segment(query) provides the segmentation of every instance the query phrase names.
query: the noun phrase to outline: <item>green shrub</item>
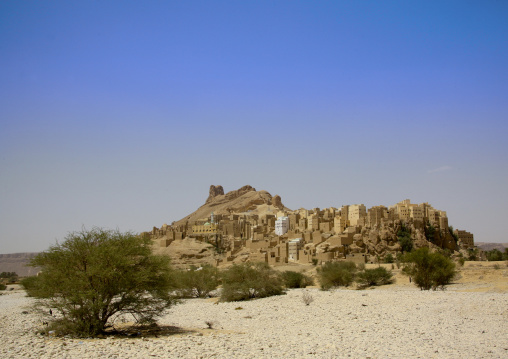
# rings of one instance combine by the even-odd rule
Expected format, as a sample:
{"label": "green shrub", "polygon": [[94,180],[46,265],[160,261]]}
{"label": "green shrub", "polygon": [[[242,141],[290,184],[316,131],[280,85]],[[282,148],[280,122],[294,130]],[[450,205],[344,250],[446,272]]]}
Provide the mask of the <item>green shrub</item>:
{"label": "green shrub", "polygon": [[312,258],[312,263],[315,267],[318,263],[318,259],[316,258]]}
{"label": "green shrub", "polygon": [[486,258],[489,261],[502,261],[504,256],[503,257],[503,253],[497,249],[493,249],[493,250],[485,252]]}
{"label": "green shrub", "polygon": [[344,286],[348,286],[352,284],[354,280],[355,273],[357,269],[355,263],[348,261],[342,261],[338,262],[327,262],[321,267],[316,269],[317,271],[322,290],[327,290],[333,287]]}
{"label": "green shrub", "polygon": [[407,236],[403,236],[405,237],[399,237],[398,240],[401,246],[401,250],[406,253],[411,252],[413,248],[413,242],[411,238]]}
{"label": "green shrub", "polygon": [[357,273],[356,277],[356,281],[361,289],[366,287],[382,285],[389,284],[393,282],[393,276],[392,272],[383,267],[379,267],[372,269],[365,269],[364,271]]}
{"label": "green shrub", "polygon": [[188,270],[179,270],[175,272],[177,291],[180,297],[187,298],[194,298],[192,297],[204,298],[208,297],[210,293],[218,287],[219,283],[219,274],[217,269],[211,265],[206,264],[198,268],[192,267]]}
{"label": "green shrub", "polygon": [[453,261],[440,253],[431,253],[428,248],[424,247],[405,255],[405,264],[403,269],[403,273],[412,277],[414,283],[422,290],[435,290],[438,288],[444,289],[445,285],[449,284],[456,275],[455,265]]}
{"label": "green shrub", "polygon": [[458,236],[458,234],[454,232],[454,230],[453,226],[449,226],[449,231],[450,235],[454,238],[455,243],[457,243],[459,239]]}
{"label": "green shrub", "polygon": [[392,254],[391,253],[387,253],[384,258],[384,262],[387,263],[394,263],[394,258]]}
{"label": "green shrub", "polygon": [[1,283],[0,284],[0,290],[5,290],[7,287],[5,284]]}
{"label": "green shrub", "polygon": [[474,261],[478,260],[478,249],[474,248],[469,248],[468,251],[468,260],[470,261]]}
{"label": "green shrub", "polygon": [[282,277],[285,287],[288,288],[305,288],[310,285],[313,285],[313,280],[309,277],[302,273],[293,271],[285,271],[282,273]]}
{"label": "green shrub", "polygon": [[466,260],[464,259],[466,258],[460,257],[458,260],[459,267],[460,265],[461,267],[464,266]]}
{"label": "green shrub", "polygon": [[436,230],[434,226],[431,225],[433,224],[428,223],[427,224],[424,228],[425,238],[426,236],[427,241],[428,241],[435,244],[436,237],[435,232],[436,234]]}
{"label": "green shrub", "polygon": [[23,278],[20,282],[21,286],[24,288],[27,293],[28,297],[44,297],[44,296],[40,287],[41,284],[37,276],[30,276]]}
{"label": "green shrub", "polygon": [[283,281],[279,272],[274,270],[266,263],[253,263],[248,262],[240,264],[235,264],[222,272],[222,284],[221,301],[238,301],[284,294]]}
{"label": "green shrub", "polygon": [[0,278],[8,279],[7,280],[7,282],[10,283],[16,283],[18,280],[18,276],[16,272],[3,272],[1,273],[0,274]]}
{"label": "green shrub", "polygon": [[411,233],[409,228],[408,228],[403,224],[401,224],[401,227],[397,233],[397,238],[401,247],[402,252],[411,252],[413,248],[413,242],[411,238]]}

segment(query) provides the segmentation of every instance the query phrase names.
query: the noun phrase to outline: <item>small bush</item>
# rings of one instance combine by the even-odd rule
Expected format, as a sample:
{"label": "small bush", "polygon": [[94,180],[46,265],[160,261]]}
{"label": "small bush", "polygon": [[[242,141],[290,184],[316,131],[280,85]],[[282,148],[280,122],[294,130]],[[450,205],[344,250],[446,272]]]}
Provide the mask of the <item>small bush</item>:
{"label": "small bush", "polygon": [[391,253],[387,253],[384,258],[384,262],[387,263],[394,263],[394,258],[392,254]]}
{"label": "small bush", "polygon": [[356,275],[356,281],[360,288],[365,288],[371,286],[375,286],[389,284],[393,282],[393,276],[392,272],[383,267],[379,267],[372,269],[365,269],[364,271],[360,272]]}
{"label": "small bush", "polygon": [[315,267],[318,263],[318,259],[316,258],[312,258],[312,263]]}
{"label": "small bush", "polygon": [[460,257],[458,260],[459,267],[460,265],[461,267],[464,266],[466,260],[464,259],[466,258]]}
{"label": "small bush", "polygon": [[424,247],[410,253],[405,256],[405,265],[403,269],[403,273],[412,277],[415,284],[422,290],[435,290],[438,288],[444,289],[445,285],[449,284],[456,275],[455,265],[453,261],[440,253],[431,253],[428,248]]}
{"label": "small bush", "polygon": [[209,296],[211,292],[217,288],[219,284],[219,277],[218,270],[214,267],[208,264],[206,264],[199,268],[192,267],[188,270],[180,270],[174,272],[177,284],[177,291],[180,297],[187,298],[192,298],[196,297],[201,298],[205,298]]}
{"label": "small bush", "polygon": [[493,249],[493,250],[485,252],[486,259],[489,261],[502,261],[503,259],[503,253],[497,249]]}
{"label": "small bush", "polygon": [[0,284],[0,290],[5,290],[7,287],[5,284],[1,283]]}
{"label": "small bush", "polygon": [[304,292],[302,296],[302,300],[305,305],[310,305],[314,300],[313,296],[308,292]]}
{"label": "small bush", "polygon": [[284,294],[283,281],[280,274],[276,271],[269,267],[268,263],[248,263],[236,264],[226,270],[222,274],[222,284],[221,301],[238,301]]}
{"label": "small bush", "polygon": [[321,267],[316,269],[317,271],[322,289],[327,290],[333,287],[344,286],[348,286],[352,284],[354,280],[355,273],[357,269],[355,263],[348,261],[343,261],[339,262],[327,262]]}
{"label": "small bush", "polygon": [[284,282],[285,287],[288,288],[305,288],[310,285],[313,285],[313,280],[309,277],[302,273],[293,271],[284,271],[282,274],[282,278]]}
{"label": "small bush", "polygon": [[499,270],[500,269],[500,265],[498,264],[496,264],[492,267],[496,270]]}
{"label": "small bush", "polygon": [[474,261],[478,260],[478,249],[474,248],[469,248],[468,251],[468,260],[470,261]]}
{"label": "small bush", "polygon": [[6,279],[8,284],[9,283],[12,284],[12,283],[16,283],[18,280],[18,276],[16,272],[3,272],[1,273],[0,274],[0,278]]}

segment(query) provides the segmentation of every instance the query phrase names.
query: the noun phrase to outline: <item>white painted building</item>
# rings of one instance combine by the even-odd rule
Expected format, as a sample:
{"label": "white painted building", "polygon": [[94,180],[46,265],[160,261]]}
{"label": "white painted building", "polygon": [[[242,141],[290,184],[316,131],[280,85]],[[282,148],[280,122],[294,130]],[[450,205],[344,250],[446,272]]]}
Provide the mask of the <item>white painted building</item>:
{"label": "white painted building", "polygon": [[285,217],[279,217],[275,222],[275,234],[279,236],[281,236],[288,232],[289,226],[289,219],[286,215]]}

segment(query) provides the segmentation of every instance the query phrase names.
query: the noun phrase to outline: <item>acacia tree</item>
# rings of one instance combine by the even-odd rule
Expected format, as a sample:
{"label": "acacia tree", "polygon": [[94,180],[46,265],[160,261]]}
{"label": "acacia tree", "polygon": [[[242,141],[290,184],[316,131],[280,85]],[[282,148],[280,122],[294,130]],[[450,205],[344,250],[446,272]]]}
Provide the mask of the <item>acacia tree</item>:
{"label": "acacia tree", "polygon": [[40,305],[61,313],[53,324],[53,328],[64,328],[68,332],[83,336],[94,336],[103,332],[115,317],[122,314],[131,314],[138,323],[151,323],[175,302],[170,293],[174,286],[168,257],[152,255],[149,238],[137,236],[130,232],[123,233],[94,227],[92,230],[83,229],[79,232],[70,233],[63,243],[52,246],[32,259],[31,265],[39,267],[43,270],[31,285],[30,293],[35,296],[41,298]]}
{"label": "acacia tree", "polygon": [[219,286],[219,273],[217,268],[209,264],[205,264],[198,268],[192,266],[187,270],[183,270],[175,271],[176,278],[176,282],[178,286],[177,293],[178,291],[180,297],[189,298],[196,297],[201,298],[205,298]]}

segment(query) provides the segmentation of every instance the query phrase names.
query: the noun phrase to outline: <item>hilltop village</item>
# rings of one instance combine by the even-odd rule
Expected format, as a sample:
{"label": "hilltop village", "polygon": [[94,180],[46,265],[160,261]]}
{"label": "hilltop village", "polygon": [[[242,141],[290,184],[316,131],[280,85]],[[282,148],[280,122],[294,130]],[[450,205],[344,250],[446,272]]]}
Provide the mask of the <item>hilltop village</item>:
{"label": "hilltop village", "polygon": [[[425,246],[457,252],[474,248],[474,235],[463,230],[453,229],[449,224],[446,212],[432,207],[429,203],[414,204],[407,199],[387,207],[380,205],[368,209],[362,204],[343,205],[339,208],[321,208],[290,210],[283,205],[279,196],[271,196],[267,191],[257,191],[249,185],[225,194],[222,186],[211,185],[207,202],[194,213],[171,225],[164,224],[161,228],[154,227],[149,234],[159,252],[171,255],[172,246],[177,250],[178,244],[193,243],[198,252],[183,255],[190,259],[203,259],[216,265],[242,261],[262,261],[274,265],[290,263],[318,263],[336,260],[348,260],[360,263],[372,262],[389,253],[395,256],[403,250],[399,238],[402,234],[407,236],[411,246],[417,248]],[[199,248],[198,243],[205,245]]]}

